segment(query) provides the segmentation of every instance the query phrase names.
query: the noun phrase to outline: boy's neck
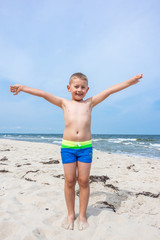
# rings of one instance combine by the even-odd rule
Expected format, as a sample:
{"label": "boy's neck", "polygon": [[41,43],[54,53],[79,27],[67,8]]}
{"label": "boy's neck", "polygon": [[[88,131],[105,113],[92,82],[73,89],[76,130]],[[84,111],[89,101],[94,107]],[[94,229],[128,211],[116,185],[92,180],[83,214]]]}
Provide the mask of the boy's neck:
{"label": "boy's neck", "polygon": [[83,99],[79,100],[73,99],[70,101],[80,102],[84,102],[84,100]]}

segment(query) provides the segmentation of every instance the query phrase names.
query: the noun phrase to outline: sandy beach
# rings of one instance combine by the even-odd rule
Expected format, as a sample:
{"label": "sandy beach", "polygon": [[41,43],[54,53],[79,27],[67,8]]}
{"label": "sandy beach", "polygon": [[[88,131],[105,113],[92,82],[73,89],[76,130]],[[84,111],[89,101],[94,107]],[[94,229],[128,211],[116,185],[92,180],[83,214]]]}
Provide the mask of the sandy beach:
{"label": "sandy beach", "polygon": [[[156,240],[160,239],[160,160],[156,159],[110,154],[94,150],[90,181],[90,198],[87,213],[89,228],[83,231],[79,231],[75,219],[75,226],[73,231],[66,230],[61,227],[62,222],[67,213],[64,196],[64,181],[63,168],[60,156],[60,146],[44,143],[37,143],[0,139],[0,236],[0,240],[13,240],[17,239],[22,240],[79,240],[81,239],[86,240],[90,239],[95,240]],[[79,200],[79,189],[77,183],[76,188],[76,217],[78,216]]]}

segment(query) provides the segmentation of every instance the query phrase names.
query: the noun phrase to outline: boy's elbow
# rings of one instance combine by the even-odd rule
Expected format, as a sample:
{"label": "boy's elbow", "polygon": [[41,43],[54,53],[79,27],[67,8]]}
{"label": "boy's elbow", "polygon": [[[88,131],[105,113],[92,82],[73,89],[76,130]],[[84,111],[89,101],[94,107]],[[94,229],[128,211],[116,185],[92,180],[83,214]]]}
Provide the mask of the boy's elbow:
{"label": "boy's elbow", "polygon": [[47,93],[43,91],[41,91],[40,96],[41,97],[47,100]]}
{"label": "boy's elbow", "polygon": [[105,99],[111,95],[112,93],[113,95],[113,91],[111,90],[109,90],[105,92],[104,99]]}
{"label": "boy's elbow", "polygon": [[106,91],[105,89],[103,93],[105,94],[103,94],[105,98],[106,98],[112,94],[113,92],[113,90],[111,86],[110,88],[107,88]]}

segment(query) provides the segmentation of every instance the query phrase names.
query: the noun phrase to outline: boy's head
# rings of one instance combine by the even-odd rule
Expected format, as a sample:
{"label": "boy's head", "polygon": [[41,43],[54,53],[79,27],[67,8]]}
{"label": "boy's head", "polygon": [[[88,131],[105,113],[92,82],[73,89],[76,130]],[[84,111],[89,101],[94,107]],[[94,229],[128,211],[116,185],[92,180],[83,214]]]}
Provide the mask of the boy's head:
{"label": "boy's head", "polygon": [[86,76],[84,74],[80,73],[75,73],[70,77],[69,84],[68,86],[67,84],[67,88],[70,93],[71,91],[72,99],[72,100],[79,101],[83,100],[83,99],[88,91],[89,89],[88,84],[88,80]]}

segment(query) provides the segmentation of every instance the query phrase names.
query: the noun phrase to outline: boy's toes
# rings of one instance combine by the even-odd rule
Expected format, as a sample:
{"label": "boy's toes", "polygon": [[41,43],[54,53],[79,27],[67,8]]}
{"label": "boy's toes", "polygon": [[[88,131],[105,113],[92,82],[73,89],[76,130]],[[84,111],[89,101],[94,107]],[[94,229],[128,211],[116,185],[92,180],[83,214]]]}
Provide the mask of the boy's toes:
{"label": "boy's toes", "polygon": [[77,218],[78,229],[81,231],[86,229],[90,226],[89,225],[87,221],[85,222],[81,221],[78,219]]}
{"label": "boy's toes", "polygon": [[61,225],[64,229],[69,230],[73,230],[74,228],[74,221],[69,222],[67,218],[65,218],[62,223]]}
{"label": "boy's toes", "polygon": [[69,224],[69,228],[67,229],[71,230],[74,230],[74,222],[73,222]]}

